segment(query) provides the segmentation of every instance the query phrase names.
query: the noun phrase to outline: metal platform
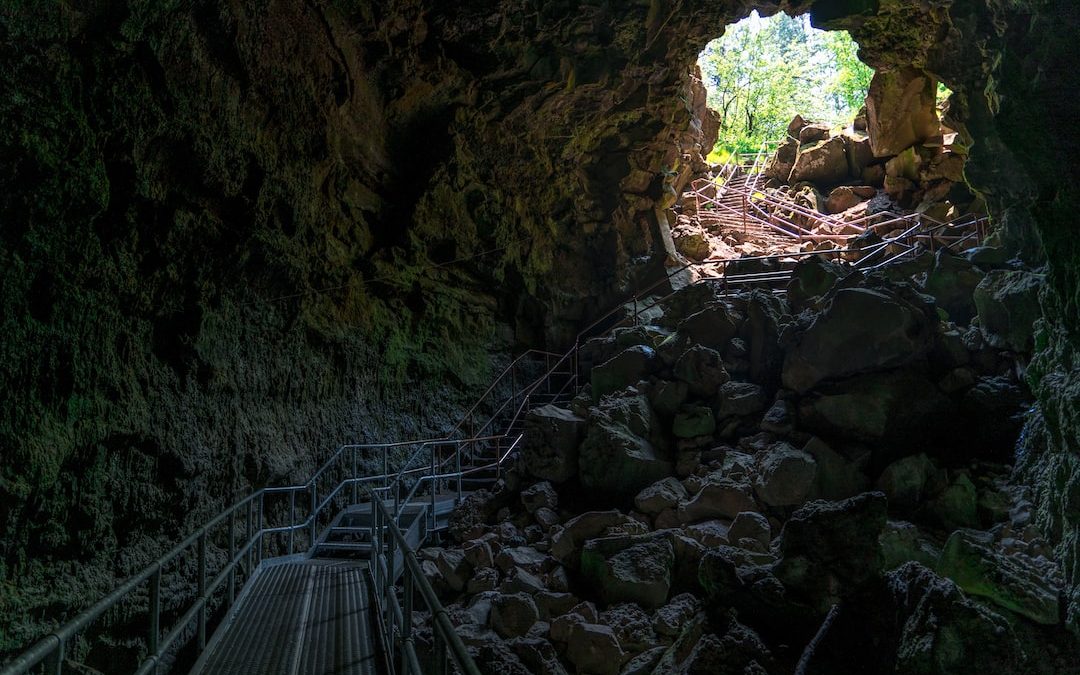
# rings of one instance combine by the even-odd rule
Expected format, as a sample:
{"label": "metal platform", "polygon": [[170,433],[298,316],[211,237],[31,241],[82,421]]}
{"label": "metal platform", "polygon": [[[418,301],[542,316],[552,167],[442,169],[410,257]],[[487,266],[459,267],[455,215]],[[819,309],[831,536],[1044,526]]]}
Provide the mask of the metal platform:
{"label": "metal platform", "polygon": [[372,637],[369,596],[364,563],[355,561],[310,559],[264,563],[239,600],[231,620],[217,631],[203,656],[191,670],[194,675],[369,675],[377,672],[376,648]]}

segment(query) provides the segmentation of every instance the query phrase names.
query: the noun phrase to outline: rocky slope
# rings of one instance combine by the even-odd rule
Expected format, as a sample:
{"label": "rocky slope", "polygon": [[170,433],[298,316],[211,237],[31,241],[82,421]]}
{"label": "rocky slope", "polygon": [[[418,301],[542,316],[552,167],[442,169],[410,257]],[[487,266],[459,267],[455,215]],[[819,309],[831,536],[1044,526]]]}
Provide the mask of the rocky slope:
{"label": "rocky slope", "polygon": [[1080,250],[1071,234],[1076,199],[1074,108],[1077,14],[1069,0],[719,2],[715,0],[633,3],[502,0],[368,2],[364,0],[73,3],[14,0],[0,14],[2,102],[0,201],[0,319],[3,323],[0,429],[5,461],[0,469],[0,573],[4,650],[28,639],[40,626],[11,626],[32,617],[56,620],[138,566],[214,506],[253,485],[301,474],[340,440],[438,429],[464,391],[487,378],[489,353],[507,351],[510,341],[561,343],[576,324],[661,264],[669,240],[663,211],[700,159],[706,114],[695,102],[690,68],[702,46],[751,9],[809,11],[820,26],[851,29],[867,62],[880,70],[910,66],[943,80],[956,94],[946,123],[970,143],[966,180],[984,194],[1010,245],[1050,260],[1032,385],[1040,403],[1022,464],[1035,486],[1036,519],[1054,539],[1071,588],[1077,573],[1077,400],[1076,347],[1080,342]]}
{"label": "rocky slope", "polygon": [[[816,257],[799,263],[785,298],[760,290],[727,296],[718,282],[702,281],[662,302],[663,314],[651,325],[624,329],[585,346],[593,362],[590,386],[566,408],[548,405],[530,412],[521,463],[505,482],[469,498],[451,523],[452,545],[421,550],[424,570],[449,603],[447,611],[486,672],[623,674],[716,672],[787,673],[808,653],[806,673],[873,673],[1080,672],[1071,659],[1077,640],[1064,630],[1064,577],[1051,543],[1034,522],[1033,490],[1012,472],[1013,445],[1032,397],[1022,377],[1034,344],[1030,318],[1008,310],[1032,305],[1042,275],[1004,263],[986,248],[960,258],[942,250],[867,277]],[[968,284],[941,284],[943,274]],[[803,651],[825,622],[813,649]]]}

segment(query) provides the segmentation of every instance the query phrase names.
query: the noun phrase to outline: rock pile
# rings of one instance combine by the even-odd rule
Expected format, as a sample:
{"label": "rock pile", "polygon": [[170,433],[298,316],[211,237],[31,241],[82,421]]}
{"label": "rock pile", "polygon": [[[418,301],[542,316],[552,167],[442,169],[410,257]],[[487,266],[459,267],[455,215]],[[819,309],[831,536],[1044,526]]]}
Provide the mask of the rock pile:
{"label": "rock pile", "polygon": [[[788,673],[833,606],[837,617],[814,654],[815,672],[988,672],[1042,663],[1023,637],[1059,622],[1061,575],[1031,518],[1027,489],[1009,483],[1008,461],[1028,395],[1021,376],[1031,341],[1020,329],[1024,314],[1006,309],[1032,304],[1039,274],[980,261],[996,257],[979,251],[964,259],[940,252],[868,278],[817,258],[800,262],[785,298],[758,290],[728,297],[711,281],[693,285],[667,299],[656,321],[589,342],[582,353],[593,361],[592,384],[565,408],[549,405],[532,411],[520,466],[493,492],[473,493],[452,524],[450,545],[421,550],[424,569],[444,599],[460,633],[488,673],[581,673],[615,675],[709,672]],[[941,279],[964,279],[964,295]]]}

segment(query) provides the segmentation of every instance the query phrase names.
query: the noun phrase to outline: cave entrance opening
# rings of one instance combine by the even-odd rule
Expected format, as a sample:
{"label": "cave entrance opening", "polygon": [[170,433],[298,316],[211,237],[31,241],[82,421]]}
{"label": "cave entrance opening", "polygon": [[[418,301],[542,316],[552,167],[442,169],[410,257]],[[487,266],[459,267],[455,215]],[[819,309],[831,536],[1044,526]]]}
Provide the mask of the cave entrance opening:
{"label": "cave entrance opening", "polygon": [[932,248],[952,244],[922,235],[924,222],[947,229],[957,222],[972,224],[954,237],[962,248],[981,241],[979,218],[983,208],[963,178],[968,147],[948,123],[951,92],[931,73],[893,63],[876,70],[861,60],[860,47],[845,30],[818,30],[807,15],[789,16],[780,12],[766,18],[755,12],[729,27],[698,55],[696,100],[705,99],[707,113],[702,120],[701,165],[709,169],[677,187],[678,213],[672,233],[677,250],[694,260],[849,250],[853,242],[891,250],[890,238],[902,238],[900,245],[914,248],[919,242]]}
{"label": "cave entrance opening", "polygon": [[846,31],[823,31],[812,26],[808,14],[794,17],[781,13],[765,18],[755,11],[748,17],[729,26],[721,37],[711,41],[699,55],[698,62],[709,107],[717,113],[719,125],[716,143],[708,158],[714,163],[722,163],[731,153],[755,153],[763,142],[782,142],[794,116],[838,130],[851,125],[862,106],[874,71],[858,59],[858,46]]}

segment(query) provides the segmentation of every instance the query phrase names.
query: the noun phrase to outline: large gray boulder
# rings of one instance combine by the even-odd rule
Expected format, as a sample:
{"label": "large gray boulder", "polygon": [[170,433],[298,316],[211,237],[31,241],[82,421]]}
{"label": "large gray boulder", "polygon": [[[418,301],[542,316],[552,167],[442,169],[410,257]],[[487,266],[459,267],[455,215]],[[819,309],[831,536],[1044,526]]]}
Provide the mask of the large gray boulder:
{"label": "large gray boulder", "polygon": [[773,571],[778,579],[803,602],[823,613],[842,598],[879,574],[885,561],[878,542],[886,523],[886,500],[884,494],[873,492],[840,501],[812,501],[798,509],[785,524],[776,542],[780,559]]}
{"label": "large gray boulder", "polygon": [[677,522],[688,523],[719,518],[734,519],[740,512],[757,510],[752,489],[748,482],[737,481],[729,478],[721,478],[708,481],[690,500],[679,506],[676,512]]}
{"label": "large gray boulder", "polygon": [[923,287],[926,293],[934,297],[939,307],[947,312],[950,320],[959,325],[968,325],[976,312],[974,297],[975,291],[985,276],[984,272],[966,259],[956,255],[947,249],[940,249],[935,255],[933,266],[928,270]]}
{"label": "large gray boulder", "polygon": [[522,457],[527,472],[539,479],[562,483],[577,472],[578,450],[586,431],[586,420],[570,411],[551,404],[530,411],[525,418],[526,431],[523,442]]}
{"label": "large gray boulder", "polygon": [[974,292],[974,299],[983,333],[989,343],[993,346],[1019,352],[1030,352],[1033,346],[1034,322],[1042,315],[1037,294],[1045,283],[1045,276],[1024,271],[1006,271],[998,270],[990,273],[979,283]]}
{"label": "large gray boulder", "polygon": [[621,352],[603,363],[594,367],[591,371],[591,380],[593,401],[597,402],[603,396],[623,389],[638,382],[654,371],[659,365],[658,357],[652,348],[644,345],[635,345],[625,349]]}
{"label": "large gray boulder", "polygon": [[651,434],[653,425],[651,412],[644,395],[605,400],[605,405],[592,409],[588,432],[581,446],[578,459],[579,478],[586,488],[595,489],[612,497],[630,500],[645,487],[673,473],[674,465],[647,437]]}
{"label": "large gray boulder", "polygon": [[500,594],[493,597],[490,616],[492,626],[499,635],[504,638],[511,638],[525,635],[539,619],[539,613],[535,603],[531,597],[523,592],[513,594]]}
{"label": "large gray boulder", "polygon": [[950,423],[954,421],[955,407],[932,382],[917,373],[901,370],[856,376],[844,381],[821,386],[813,393],[800,400],[798,411],[800,427],[818,435],[899,447],[949,431]]}
{"label": "large gray boulder", "polygon": [[758,471],[755,479],[754,490],[759,500],[767,506],[780,507],[799,505],[806,501],[814,486],[817,467],[814,459],[811,455],[784,442],[780,442],[773,445],[758,458]]}
{"label": "large gray boulder", "polygon": [[1059,623],[1061,615],[1061,583],[1058,575],[1038,567],[1029,559],[1021,554],[1005,555],[994,548],[987,533],[962,529],[954,532],[947,541],[941,553],[937,569],[942,575],[950,578],[969,594],[985,598],[999,606],[1026,617],[1040,624],[1053,625]]}
{"label": "large gray boulder", "polygon": [[723,359],[720,353],[702,345],[692,345],[676,361],[673,371],[675,377],[687,384],[691,393],[701,397],[711,397],[716,394],[720,386],[729,381],[730,377],[724,367]]}
{"label": "large gray boulder", "polygon": [[837,291],[826,307],[785,356],[782,379],[785,386],[800,392],[805,392],[824,380],[838,379],[859,373],[885,369],[908,363],[925,355],[932,348],[936,324],[925,311],[898,295],[865,288],[847,288]]}
{"label": "large gray boulder", "polygon": [[600,675],[618,675],[626,656],[613,630],[607,626],[599,624],[582,622],[574,624],[570,630],[565,653],[567,660],[581,673]]}
{"label": "large gray boulder", "polygon": [[866,101],[868,131],[871,145],[875,156],[881,158],[893,156],[940,133],[940,125],[936,110],[936,82],[926,74],[912,67],[876,71],[871,81]]}
{"label": "large gray boulder", "polygon": [[606,603],[634,602],[647,609],[656,609],[666,603],[672,584],[672,571],[676,560],[672,543],[664,538],[646,538],[614,537],[590,540],[586,543],[581,556],[581,570],[584,577],[598,590],[601,597]]}
{"label": "large gray boulder", "polygon": [[823,140],[801,144],[787,183],[809,182],[821,186],[833,186],[845,181],[849,174],[845,140],[840,135]]}
{"label": "large gray boulder", "polygon": [[966,597],[954,583],[937,575],[919,563],[909,562],[887,575],[887,586],[897,620],[898,641],[894,672],[933,675],[950,675],[990,673],[1023,672],[1023,652],[1009,623],[1003,617]]}

